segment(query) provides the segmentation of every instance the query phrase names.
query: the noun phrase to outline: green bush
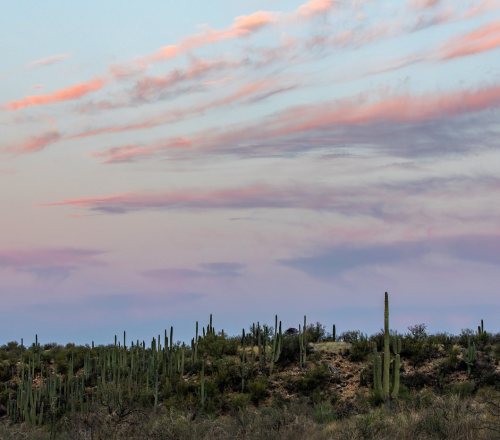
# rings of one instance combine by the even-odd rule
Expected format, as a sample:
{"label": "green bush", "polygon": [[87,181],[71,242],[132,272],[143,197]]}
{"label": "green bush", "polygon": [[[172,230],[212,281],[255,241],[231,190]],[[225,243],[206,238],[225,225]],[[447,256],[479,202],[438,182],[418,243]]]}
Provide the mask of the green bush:
{"label": "green bush", "polygon": [[472,381],[464,381],[466,382],[453,383],[448,385],[445,389],[446,393],[451,394],[457,395],[463,398],[464,397],[472,396],[474,393],[476,388],[476,384]]}
{"label": "green bush", "polygon": [[257,406],[264,400],[269,397],[268,384],[267,379],[263,377],[259,377],[251,381],[248,386],[251,401]]}
{"label": "green bush", "polygon": [[361,337],[353,342],[352,343],[350,348],[348,352],[349,354],[349,359],[353,362],[358,362],[365,361],[369,355],[373,352],[372,342],[365,336],[361,334]]}
{"label": "green bush", "polygon": [[215,358],[220,358],[224,356],[236,355],[237,353],[240,342],[240,338],[233,337],[229,338],[224,335],[219,335],[209,334],[203,338],[201,338],[198,344],[198,356],[209,356]]}
{"label": "green bush", "polygon": [[321,323],[317,322],[316,324],[311,324],[307,326],[306,333],[306,338],[307,342],[312,342],[312,343],[321,341],[325,336],[326,332],[325,328]]}
{"label": "green bush", "polygon": [[300,350],[299,343],[299,339],[297,335],[284,335],[282,339],[282,347],[280,356],[277,364],[281,367],[285,367],[291,364],[299,361],[299,356]]}

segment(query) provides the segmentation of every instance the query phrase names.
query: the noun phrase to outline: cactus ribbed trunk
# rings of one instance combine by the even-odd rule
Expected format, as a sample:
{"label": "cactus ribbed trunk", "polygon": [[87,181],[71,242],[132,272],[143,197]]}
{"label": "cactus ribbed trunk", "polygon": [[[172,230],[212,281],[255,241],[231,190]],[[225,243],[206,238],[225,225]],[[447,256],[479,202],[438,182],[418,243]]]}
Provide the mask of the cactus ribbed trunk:
{"label": "cactus ribbed trunk", "polygon": [[389,293],[385,292],[384,307],[384,348],[383,371],[383,397],[386,401],[389,397],[390,393],[390,362],[391,358],[390,353],[390,345],[389,322],[389,307],[388,294]]}

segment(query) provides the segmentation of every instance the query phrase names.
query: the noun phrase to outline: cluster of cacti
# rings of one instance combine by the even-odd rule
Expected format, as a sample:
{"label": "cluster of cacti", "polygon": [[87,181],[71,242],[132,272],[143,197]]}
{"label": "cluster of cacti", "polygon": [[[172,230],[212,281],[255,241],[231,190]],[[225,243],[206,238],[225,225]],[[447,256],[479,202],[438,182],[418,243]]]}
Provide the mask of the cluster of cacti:
{"label": "cluster of cacti", "polygon": [[[375,395],[379,398],[385,400],[397,398],[399,392],[401,360],[400,361],[401,342],[401,338],[394,336],[392,340],[394,359],[391,359],[390,347],[391,343],[391,339],[389,329],[389,308],[388,293],[385,291],[384,306],[384,336],[383,361],[377,350],[377,346],[374,344],[373,363],[373,379]],[[393,378],[391,390],[391,383],[390,366],[393,362],[392,374]]]}
{"label": "cluster of cacti", "polygon": [[[24,353],[17,375],[19,379],[8,387],[7,411],[12,420],[39,424],[53,422],[57,416],[67,412],[88,411],[97,401],[111,407],[117,407],[123,404],[126,395],[131,396],[142,391],[150,396],[154,409],[161,403],[162,389],[165,385],[170,389],[183,380],[186,370],[199,372],[199,404],[204,407],[207,399],[206,354],[200,356],[200,344],[208,337],[226,338],[222,331],[217,337],[211,315],[208,323],[203,329],[200,337],[198,322],[196,322],[195,336],[191,341],[190,349],[183,344],[174,344],[173,326],[161,336],[153,337],[149,345],[138,340],[127,345],[127,335],[124,331],[122,343],[115,334],[114,344],[107,346],[88,346],[79,349],[80,360],[77,366],[74,350],[69,348],[66,355],[67,371],[62,374],[56,372],[55,367],[41,360],[42,349],[36,336],[32,348],[26,348],[21,344]],[[276,315],[273,331],[268,325],[254,324],[251,335],[242,334],[240,356],[241,392],[245,392],[248,379],[257,366],[261,372],[272,374],[281,355],[283,337],[281,322]],[[301,366],[305,361],[305,343],[302,339]]]}
{"label": "cluster of cacti", "polygon": [[123,334],[123,346],[116,337],[112,346],[88,347],[84,348],[83,363],[78,369],[75,365],[75,358],[72,349],[67,354],[67,374],[58,374],[50,364],[41,362],[42,349],[36,336],[35,342],[30,349],[26,349],[19,367],[17,386],[9,388],[9,399],[7,405],[8,414],[13,421],[26,421],[39,424],[52,421],[58,413],[89,410],[94,402],[105,402],[112,407],[122,404],[124,393],[132,394],[137,390],[145,390],[153,396],[155,408],[159,403],[159,392],[160,384],[166,381],[173,381],[184,375],[186,346],[173,343],[173,328],[170,327],[170,339],[165,331],[163,348],[159,338],[153,338],[148,349],[145,343],[133,342],[129,348],[126,344],[126,333]]}

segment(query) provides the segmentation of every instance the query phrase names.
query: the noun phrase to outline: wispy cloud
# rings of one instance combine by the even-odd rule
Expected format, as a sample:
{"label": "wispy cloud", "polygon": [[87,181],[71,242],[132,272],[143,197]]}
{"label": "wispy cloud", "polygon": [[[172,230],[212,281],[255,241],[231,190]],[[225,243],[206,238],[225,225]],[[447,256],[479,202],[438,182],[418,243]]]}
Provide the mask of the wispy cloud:
{"label": "wispy cloud", "polygon": [[401,69],[418,63],[427,62],[444,62],[456,59],[476,55],[500,48],[500,22],[491,22],[482,25],[475,29],[464,34],[455,36],[450,38],[444,43],[435,48],[428,49],[424,52],[408,55],[395,59],[386,61],[382,64],[361,73],[361,77],[369,75],[378,74]]}
{"label": "wispy cloud", "polygon": [[178,43],[165,46],[153,53],[140,58],[135,62],[133,66],[114,66],[111,70],[120,76],[129,71],[134,73],[145,68],[150,64],[160,61],[168,60],[198,48],[225,40],[246,37],[258,31],[276,21],[277,17],[276,13],[265,11],[257,11],[251,14],[236,17],[233,22],[229,27],[221,29],[214,29],[208,28],[201,32],[186,37]]}
{"label": "wispy cloud", "polygon": [[333,0],[309,0],[290,13],[267,11],[256,11],[250,14],[235,17],[230,26],[220,29],[213,29],[208,27],[201,32],[190,35],[184,38],[177,43],[165,46],[153,53],[142,57],[131,63],[112,66],[110,70],[117,78],[126,77],[130,74],[136,74],[145,70],[150,64],[171,59],[199,48],[226,40],[245,38],[269,26],[276,24],[283,23],[291,18],[312,18],[319,15],[327,13],[334,5]]}
{"label": "wispy cloud", "polygon": [[313,277],[324,278],[334,277],[346,271],[363,267],[392,265],[420,259],[426,255],[437,254],[445,255],[457,259],[477,263],[495,265],[500,264],[500,236],[475,235],[440,238],[432,238],[415,241],[363,245],[355,244],[338,245],[320,252],[315,255],[281,260],[280,263],[306,273]]}
{"label": "wispy cloud", "polygon": [[232,277],[238,277],[242,275],[245,265],[239,263],[229,262],[214,262],[210,263],[204,263],[199,265],[200,269],[176,268],[167,268],[146,270],[141,272],[142,275],[146,277],[162,281],[168,281],[177,282],[181,280],[191,280],[207,278]]}
{"label": "wispy cloud", "polygon": [[269,185],[257,184],[236,188],[185,190],[158,192],[127,193],[112,195],[69,199],[45,204],[45,206],[64,206],[101,212],[119,214],[144,210],[152,210],[237,209],[298,209],[334,212],[341,215],[352,216],[369,216],[383,219],[387,222],[394,218],[402,221],[414,213],[408,198],[425,195],[429,205],[434,199],[438,204],[444,199],[451,201],[455,199],[462,200],[464,192],[468,188],[468,198],[472,194],[497,190],[500,186],[498,179],[474,177],[457,176],[444,178],[428,178],[417,180],[398,181],[393,184],[385,183],[371,184],[369,188],[364,185],[324,185],[320,186],[299,184],[291,185]]}
{"label": "wispy cloud", "polygon": [[155,99],[168,90],[182,83],[197,81],[211,73],[217,72],[228,69],[235,69],[242,65],[244,61],[230,61],[222,59],[198,59],[192,61],[190,65],[184,69],[174,69],[167,74],[162,76],[146,76],[137,81],[136,85],[133,92],[133,96],[135,100],[148,100]]}
{"label": "wispy cloud", "polygon": [[20,249],[0,250],[0,268],[9,268],[19,272],[26,272],[40,278],[65,278],[72,272],[82,267],[100,265],[105,264],[97,258],[104,253],[103,251],[91,249],[69,248],[41,248],[37,249]]}
{"label": "wispy cloud", "polygon": [[147,194],[121,194],[112,196],[71,199],[48,204],[48,206],[72,206],[110,213],[123,213],[131,211],[146,209],[225,209],[299,207],[320,208],[332,204],[331,197],[318,191],[313,193],[303,190],[294,190],[257,185],[234,189],[190,191],[184,191]]}
{"label": "wispy cloud", "polygon": [[66,59],[71,55],[67,53],[63,53],[65,54],[59,54],[50,56],[35,60],[31,62],[26,66],[29,68],[33,68],[47,66],[55,64],[65,60]]}
{"label": "wispy cloud", "polygon": [[48,94],[28,96],[19,100],[11,101],[6,104],[6,108],[9,110],[17,110],[34,106],[40,106],[67,101],[79,99],[91,93],[93,93],[101,89],[105,85],[105,80],[100,78],[95,78],[95,79],[58,90]]}
{"label": "wispy cloud", "polygon": [[463,35],[453,38],[442,46],[438,52],[439,59],[446,60],[455,58],[473,55],[500,48],[500,20],[482,25],[473,31]]}
{"label": "wispy cloud", "polygon": [[425,9],[432,8],[438,5],[441,1],[442,0],[410,0],[409,3],[412,8],[419,9]]}
{"label": "wispy cloud", "polygon": [[31,153],[37,152],[42,150],[48,146],[60,140],[62,136],[59,132],[55,131],[50,131],[37,136],[35,136],[30,138],[21,144],[11,148],[9,150],[13,152],[22,154]]}
{"label": "wispy cloud", "polygon": [[[355,97],[294,107],[267,117],[257,124],[236,128],[228,131],[212,130],[192,136],[189,143],[197,154],[208,153],[234,154],[240,156],[285,154],[289,152],[308,151],[315,148],[324,148],[328,145],[376,145],[382,148],[393,148],[392,153],[405,155],[447,152],[450,147],[446,144],[439,146],[434,142],[428,146],[422,144],[415,150],[416,144],[406,139],[408,133],[421,133],[422,142],[432,141],[432,136],[449,136],[449,125],[463,116],[476,114],[489,109],[497,109],[500,105],[500,86],[493,85],[473,90],[457,90],[439,94],[399,95],[388,93],[376,99],[373,94],[365,93]],[[99,157],[104,157],[107,163],[130,161],[163,154],[167,156],[173,152],[171,146],[174,139],[166,139],[152,144],[117,147],[96,153]],[[476,135],[468,127],[457,124],[457,128],[466,141],[470,141]],[[484,143],[490,139],[484,132]],[[489,124],[487,117],[483,122]]]}
{"label": "wispy cloud", "polygon": [[333,8],[334,4],[334,0],[311,0],[298,7],[296,14],[300,17],[304,17],[308,18],[314,16],[324,14],[328,12]]}

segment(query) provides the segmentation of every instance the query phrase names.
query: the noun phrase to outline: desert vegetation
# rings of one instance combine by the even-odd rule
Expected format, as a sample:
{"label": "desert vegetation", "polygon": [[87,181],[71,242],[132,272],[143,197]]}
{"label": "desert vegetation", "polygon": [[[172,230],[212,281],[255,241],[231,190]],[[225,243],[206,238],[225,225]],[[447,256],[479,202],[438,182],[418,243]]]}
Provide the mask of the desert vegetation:
{"label": "desert vegetation", "polygon": [[149,341],[128,341],[125,332],[109,346],[40,344],[37,337],[31,347],[14,341],[0,347],[0,438],[5,439],[271,439],[500,439],[500,334],[489,333],[481,320],[475,330],[465,329],[457,336],[445,333],[428,334],[424,323],[411,326],[405,334],[398,334],[390,330],[389,297],[385,294],[384,330],[369,336],[355,329],[338,334],[334,324],[329,332],[321,323],[309,324],[305,316],[299,327],[285,330],[276,315],[273,326],[255,323],[235,337],[216,330],[211,315],[205,327],[196,323],[191,343],[176,342],[173,327]]}

